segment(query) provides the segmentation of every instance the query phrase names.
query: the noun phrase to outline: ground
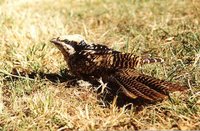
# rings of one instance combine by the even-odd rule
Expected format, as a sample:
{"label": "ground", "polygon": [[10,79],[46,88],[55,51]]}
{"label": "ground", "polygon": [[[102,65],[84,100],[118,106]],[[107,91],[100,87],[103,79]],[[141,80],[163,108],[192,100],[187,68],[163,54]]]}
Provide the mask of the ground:
{"label": "ground", "polygon": [[[165,0],[161,1],[153,0],[84,0],[62,0],[58,1],[48,0],[0,0],[0,108],[0,130],[88,130],[106,130],[161,129],[195,130],[200,129],[200,32],[200,4],[198,0]],[[143,67],[138,70],[146,74],[170,81],[177,82],[188,87],[188,91],[181,93],[177,92],[170,95],[171,100],[166,100],[160,103],[145,105],[138,111],[137,106],[132,103],[127,103],[121,106],[117,106],[118,96],[114,97],[111,101],[107,102],[104,98],[105,93],[101,93],[97,92],[97,87],[92,86],[84,82],[79,86],[71,86],[58,80],[57,82],[48,79],[37,74],[41,73],[46,74],[62,74],[67,67],[62,55],[54,45],[48,41],[53,38],[64,34],[81,34],[90,42],[101,43],[120,51],[133,53],[139,55],[152,54],[150,55],[164,58],[166,63],[149,65]],[[17,76],[20,78],[13,78],[12,74],[13,70],[32,73],[36,72],[36,77],[30,78],[27,76]]]}

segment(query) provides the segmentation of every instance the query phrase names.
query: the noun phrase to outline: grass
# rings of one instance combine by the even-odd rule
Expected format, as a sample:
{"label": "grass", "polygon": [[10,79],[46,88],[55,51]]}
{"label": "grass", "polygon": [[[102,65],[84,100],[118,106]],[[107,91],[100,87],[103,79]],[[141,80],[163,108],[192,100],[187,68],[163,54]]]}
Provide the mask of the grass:
{"label": "grass", "polygon": [[[196,130],[200,129],[200,68],[200,5],[198,1],[194,0],[183,0],[185,1],[171,0],[158,1],[156,0],[129,0],[125,1],[118,0],[114,1],[108,0],[88,0],[84,1],[80,0],[62,0],[58,1],[48,0],[19,0],[15,1],[9,0],[0,0],[0,107],[0,130],[62,130],[66,129],[71,130],[109,130],[154,129],[165,129]],[[23,77],[16,80],[11,78],[10,74],[14,68],[20,71],[25,70],[29,72],[59,73],[67,67],[60,52],[48,41],[53,38],[64,34],[82,34],[88,41],[93,42],[106,44],[115,49],[125,52],[131,52],[137,54],[150,54],[161,57],[165,59],[165,63],[161,65],[157,64],[144,66],[141,71],[147,74],[171,81],[175,81],[188,86],[189,90],[185,93],[175,93],[171,94],[172,103],[168,100],[158,104],[145,106],[141,111],[137,112],[135,106],[130,103],[121,107],[116,106],[116,98],[106,106],[102,96],[90,85],[83,85],[79,87],[67,86],[61,82],[55,83],[48,80],[37,77],[33,79]]]}

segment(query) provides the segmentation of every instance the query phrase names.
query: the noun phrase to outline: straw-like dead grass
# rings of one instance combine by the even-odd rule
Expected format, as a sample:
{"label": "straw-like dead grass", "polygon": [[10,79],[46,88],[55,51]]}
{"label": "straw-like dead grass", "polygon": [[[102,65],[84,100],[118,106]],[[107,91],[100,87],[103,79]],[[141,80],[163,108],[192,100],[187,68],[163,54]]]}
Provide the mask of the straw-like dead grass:
{"label": "straw-like dead grass", "polygon": [[[0,0],[0,102],[0,130],[61,130],[67,129],[70,130],[115,130],[138,129],[180,129],[184,130],[188,129],[200,129],[200,99],[200,56],[200,5],[198,1],[194,0],[187,0],[183,1],[173,0],[158,1],[136,0],[123,1],[119,0],[114,1],[108,0],[62,0],[58,1],[48,0]],[[121,51],[130,52],[137,54],[150,54],[164,58],[166,62],[162,65],[157,64],[145,66],[141,70],[146,73],[160,78],[182,83],[188,86],[189,90],[187,93],[175,93],[171,95],[172,103],[168,100],[158,104],[145,106],[141,111],[136,111],[136,106],[130,103],[120,107],[117,104],[117,96],[105,106],[105,101],[103,96],[97,92],[95,88],[90,85],[86,85],[75,87],[58,82],[57,84],[38,76],[33,79],[25,77],[17,79],[12,79],[9,73],[14,69],[25,70],[28,72],[59,73],[66,68],[65,63],[61,54],[54,46],[50,44],[49,39],[63,34],[82,34],[88,41],[102,43]]]}

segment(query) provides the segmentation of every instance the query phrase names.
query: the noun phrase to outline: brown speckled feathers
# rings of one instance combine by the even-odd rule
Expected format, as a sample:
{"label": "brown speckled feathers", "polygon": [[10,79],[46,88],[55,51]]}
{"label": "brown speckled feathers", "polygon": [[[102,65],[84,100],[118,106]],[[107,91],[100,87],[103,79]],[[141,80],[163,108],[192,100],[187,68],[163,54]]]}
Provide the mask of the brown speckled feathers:
{"label": "brown speckled feathers", "polygon": [[94,62],[98,62],[98,65],[101,66],[108,66],[109,68],[113,68],[118,69],[127,68],[134,69],[134,68],[142,65],[145,64],[153,63],[158,62],[162,62],[164,61],[160,58],[145,58],[128,53],[124,53],[113,51],[106,51],[108,52],[102,51],[103,52],[90,50],[86,50],[82,52],[79,52],[87,56],[89,59],[92,58]]}
{"label": "brown speckled feathers", "polygon": [[124,69],[116,72],[111,76],[113,80],[117,82],[120,86],[121,88],[127,96],[134,98],[138,97],[146,99],[152,101],[157,101],[162,100],[168,97],[169,92],[176,91],[182,91],[186,89],[186,88],[176,84],[162,80],[146,75],[139,73],[135,70],[129,69]]}
{"label": "brown speckled feathers", "polygon": [[159,58],[153,58],[138,56],[128,53],[124,53],[111,49],[104,45],[96,44],[87,44],[82,38],[75,36],[67,36],[63,38],[59,37],[50,41],[55,44],[62,53],[72,73],[76,76],[80,78],[91,77],[97,79],[102,77],[104,81],[109,83],[111,79],[118,85],[126,95],[132,98],[137,98],[137,97],[148,100],[153,101],[157,101],[165,99],[168,97],[169,92],[178,91],[182,91],[186,89],[186,88],[179,85],[168,82],[143,74],[137,72],[135,68],[144,64],[159,62],[163,62],[163,59]]}

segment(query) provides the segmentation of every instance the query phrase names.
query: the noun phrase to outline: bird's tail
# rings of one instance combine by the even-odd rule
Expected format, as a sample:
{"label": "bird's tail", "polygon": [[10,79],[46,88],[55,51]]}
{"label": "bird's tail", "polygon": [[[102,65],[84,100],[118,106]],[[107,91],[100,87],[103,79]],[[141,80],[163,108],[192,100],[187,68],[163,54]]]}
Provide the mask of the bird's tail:
{"label": "bird's tail", "polygon": [[186,89],[186,88],[177,84],[173,84],[173,83],[158,79],[147,75],[141,74],[137,72],[134,70],[121,70],[117,72],[112,76],[115,81],[121,88],[126,95],[132,98],[137,98],[137,97],[145,99],[152,101],[159,101],[168,98],[168,96],[169,92],[180,91],[182,91]]}

